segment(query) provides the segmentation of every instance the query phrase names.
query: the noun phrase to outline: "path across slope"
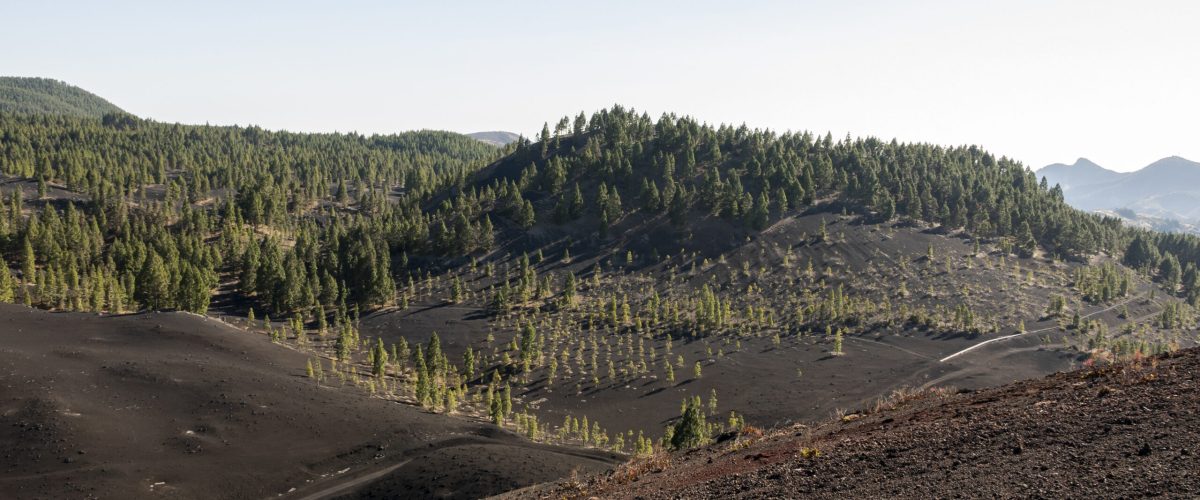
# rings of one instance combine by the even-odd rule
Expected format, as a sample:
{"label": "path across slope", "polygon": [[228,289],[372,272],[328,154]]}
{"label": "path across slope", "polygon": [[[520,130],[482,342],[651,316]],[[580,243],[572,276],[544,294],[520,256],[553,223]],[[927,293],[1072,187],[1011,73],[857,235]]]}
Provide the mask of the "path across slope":
{"label": "path across slope", "polygon": [[[990,344],[1032,334],[1041,333],[1058,329],[1057,325],[1044,328],[1002,336],[984,341],[962,350],[958,351],[940,359],[939,362],[945,362],[960,355]],[[1117,303],[1105,308],[1081,316],[1081,319],[1086,319],[1099,314],[1110,311],[1116,308],[1130,303],[1137,299],[1141,295],[1137,295],[1124,301]]]}

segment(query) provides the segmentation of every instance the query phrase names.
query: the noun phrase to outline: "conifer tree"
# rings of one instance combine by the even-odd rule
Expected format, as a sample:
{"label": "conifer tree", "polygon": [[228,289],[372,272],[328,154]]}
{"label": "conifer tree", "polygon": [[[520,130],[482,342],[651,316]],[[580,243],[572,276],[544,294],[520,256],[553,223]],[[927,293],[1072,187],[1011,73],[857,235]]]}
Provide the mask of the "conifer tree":
{"label": "conifer tree", "polygon": [[674,426],[670,443],[675,450],[684,450],[693,448],[703,445],[707,440],[707,427],[705,416],[698,402],[689,400],[686,405],[681,417]]}
{"label": "conifer tree", "polygon": [[468,346],[463,355],[463,368],[465,377],[469,380],[474,378],[476,367],[476,362],[475,355],[471,347]]}
{"label": "conifer tree", "polygon": [[173,305],[171,298],[171,280],[163,259],[155,252],[150,252],[144,263],[138,278],[137,290],[138,294],[134,297],[147,308],[153,310],[169,308]]}
{"label": "conifer tree", "polygon": [[22,280],[27,284],[34,284],[36,275],[36,257],[31,242],[27,236],[23,240],[21,269],[22,273]]}
{"label": "conifer tree", "polygon": [[372,356],[372,374],[378,378],[382,378],[386,373],[386,369],[389,358],[389,354],[381,338],[377,339],[377,343]]}
{"label": "conifer tree", "polygon": [[503,395],[501,399],[502,403],[501,409],[503,418],[507,420],[512,412],[512,394],[511,387],[507,382],[504,388]]}
{"label": "conifer tree", "polygon": [[0,260],[0,302],[5,303],[12,303],[15,299],[15,281],[12,276],[8,267],[8,265]]}
{"label": "conifer tree", "polygon": [[492,391],[489,387],[489,399],[491,400],[489,406],[489,417],[494,425],[502,425],[505,419],[504,416],[503,403],[500,397],[497,397],[492,394]]}

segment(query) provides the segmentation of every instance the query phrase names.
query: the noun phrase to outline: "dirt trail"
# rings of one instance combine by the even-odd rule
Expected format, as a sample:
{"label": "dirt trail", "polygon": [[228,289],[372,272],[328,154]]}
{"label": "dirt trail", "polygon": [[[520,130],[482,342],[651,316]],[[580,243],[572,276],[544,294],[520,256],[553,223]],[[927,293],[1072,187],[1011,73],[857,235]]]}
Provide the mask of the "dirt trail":
{"label": "dirt trail", "polygon": [[357,477],[343,478],[339,476],[340,481],[334,481],[332,485],[327,482],[318,483],[318,486],[325,487],[319,491],[306,494],[297,500],[321,500],[334,497],[336,495],[347,492],[352,489],[376,480],[408,464],[413,459],[408,459],[401,462]]}
{"label": "dirt trail", "polygon": [[[1057,325],[1040,329],[1007,335],[984,341],[962,350],[956,352],[940,359],[939,362],[945,362],[956,357],[989,344],[1007,340],[1027,335],[1046,332],[1058,329]],[[1128,305],[1142,295],[1136,295],[1124,301],[1114,304],[1110,306],[1081,316],[1080,319],[1086,319],[1112,310],[1123,305]]]}

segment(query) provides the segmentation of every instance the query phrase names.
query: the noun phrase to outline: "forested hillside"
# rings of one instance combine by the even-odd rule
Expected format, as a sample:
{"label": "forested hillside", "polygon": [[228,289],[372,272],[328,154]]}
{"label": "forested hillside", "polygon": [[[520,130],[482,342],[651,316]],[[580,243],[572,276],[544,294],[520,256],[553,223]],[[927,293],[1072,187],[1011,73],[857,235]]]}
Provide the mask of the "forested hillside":
{"label": "forested hillside", "polygon": [[121,109],[102,98],[77,87],[56,80],[44,78],[10,77],[0,77],[0,112],[32,115],[36,114],[99,118],[107,114],[115,114],[124,113]]}
{"label": "forested hillside", "polygon": [[537,143],[518,143],[503,152],[458,134],[431,132],[379,135],[279,133],[256,128],[166,125],[125,116],[104,120],[0,114],[0,168],[7,176],[7,202],[0,225],[5,254],[17,266],[17,279],[5,275],[5,295],[45,307],[118,311],[148,307],[205,311],[220,276],[262,312],[305,315],[344,303],[363,310],[396,302],[396,281],[407,275],[408,260],[485,255],[499,238],[508,241],[535,227],[570,227],[571,245],[604,245],[613,224],[628,216],[663,214],[681,229],[713,216],[758,231],[793,212],[829,198],[878,222],[902,217],[933,224],[945,233],[957,230],[1027,256],[1042,249],[1061,258],[1082,258],[1099,252],[1122,256],[1133,268],[1150,269],[1194,301],[1198,291],[1195,264],[1200,258],[1198,239],[1123,228],[1116,220],[1069,209],[1056,188],[1046,188],[1022,165],[975,148],[893,143],[872,138],[835,140],[806,133],[777,134],[744,127],[712,127],[667,114],[657,121],[618,107],[545,127]]}
{"label": "forested hillside", "polygon": [[253,128],[169,125],[123,116],[98,119],[0,114],[0,169],[6,176],[8,202],[0,217],[4,249],[20,280],[5,276],[6,296],[54,308],[113,310],[174,307],[203,312],[222,272],[262,311],[288,315],[346,303],[362,310],[396,301],[395,280],[402,280],[411,257],[433,265],[443,257],[485,254],[498,238],[511,239],[536,226],[566,227],[575,244],[599,243],[613,236],[608,229],[626,216],[663,214],[676,227],[684,228],[713,216],[756,232],[787,214],[828,198],[880,222],[898,218],[934,223],[943,232],[961,231],[1029,256],[1040,248],[1061,258],[1081,258],[1099,252],[1123,256],[1132,267],[1158,270],[1161,277],[1195,300],[1200,249],[1196,238],[1130,230],[1114,219],[1084,213],[1064,205],[1061,192],[1038,184],[1033,174],[1019,164],[972,147],[946,147],[792,133],[780,134],[743,127],[713,127],[670,115],[655,120],[618,107],[547,126],[536,143],[518,143],[502,152],[455,133],[419,132],[390,136],[280,133]]}
{"label": "forested hillside", "polygon": [[[545,126],[537,143],[526,144],[475,178],[475,196],[461,194],[447,207],[475,206],[504,215],[520,227],[532,227],[537,221],[566,226],[587,215],[597,237],[608,237],[607,227],[629,213],[666,213],[675,226],[686,226],[705,216],[719,217],[758,231],[784,215],[829,197],[880,222],[901,218],[936,224],[942,232],[962,231],[975,238],[995,239],[1000,246],[1030,256],[1039,248],[1061,258],[1080,259],[1098,253],[1122,255],[1136,236],[1148,243],[1156,254],[1169,254],[1190,269],[1200,262],[1200,239],[1123,228],[1118,219],[1082,212],[1065,205],[1061,191],[1038,182],[1036,176],[1018,163],[975,148],[887,142],[875,138],[835,140],[806,133],[777,134],[745,127],[709,127],[686,117],[664,116],[656,121],[618,107],[591,115],[560,119],[553,131]],[[1158,255],[1154,259],[1130,258],[1134,268],[1159,265]],[[1195,295],[1197,284],[1194,279],[1186,282],[1186,291]]]}
{"label": "forested hillside", "polygon": [[[669,114],[657,119],[618,107],[547,124],[537,138],[497,148],[463,135],[430,131],[381,136],[271,132],[257,128],[168,125],[119,114],[101,118],[0,114],[0,248],[9,264],[0,268],[0,299],[48,309],[106,312],[170,309],[216,314],[310,354],[304,373],[318,383],[352,383],[370,394],[492,421],[538,439],[638,454],[702,443],[714,432],[760,422],[812,417],[869,400],[905,384],[993,384],[1070,367],[1082,361],[1172,351],[1195,343],[1198,239],[1125,228],[1117,220],[1074,210],[1022,165],[973,147],[945,147],[707,125]],[[974,349],[991,340],[1010,339],[1021,347],[982,354]],[[795,381],[765,388],[754,380]]]}
{"label": "forested hillside", "polygon": [[[391,243],[383,235],[402,231],[382,224],[379,212],[410,214],[413,220],[423,219],[415,202],[454,183],[499,154],[496,149],[461,135],[441,132],[417,132],[386,136],[298,134],[270,132],[255,128],[170,125],[132,118],[106,119],[0,114],[0,169],[4,174],[5,207],[0,212],[0,231],[5,255],[15,264],[19,286],[7,271],[0,276],[4,300],[15,299],[47,308],[106,311],[173,308],[204,312],[223,272],[239,282],[241,289],[273,311],[307,310],[319,302],[328,305],[346,302],[363,308],[392,301]],[[312,286],[299,286],[311,278]]]}

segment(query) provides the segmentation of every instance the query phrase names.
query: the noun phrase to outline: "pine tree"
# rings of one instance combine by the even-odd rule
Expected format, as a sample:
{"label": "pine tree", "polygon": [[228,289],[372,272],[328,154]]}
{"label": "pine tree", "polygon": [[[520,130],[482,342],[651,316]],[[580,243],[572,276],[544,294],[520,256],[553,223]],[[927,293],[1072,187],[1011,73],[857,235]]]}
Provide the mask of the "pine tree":
{"label": "pine tree", "polygon": [[421,406],[428,407],[432,401],[434,388],[432,383],[430,371],[421,347],[418,343],[417,348],[413,354],[416,366],[416,372],[417,378],[416,382],[415,395],[416,399]]}
{"label": "pine tree", "polygon": [[564,305],[568,307],[574,304],[577,291],[577,282],[574,273],[568,272],[565,279],[564,287],[562,296]]}
{"label": "pine tree", "polygon": [[452,389],[445,391],[444,410],[447,414],[456,412],[458,404],[457,391]]}
{"label": "pine tree", "polygon": [[7,264],[0,259],[0,302],[5,303],[12,303],[15,299],[15,281],[11,274]]}
{"label": "pine tree", "polygon": [[1021,256],[1029,258],[1033,256],[1037,247],[1037,242],[1028,223],[1023,221],[1018,242]]}
{"label": "pine tree", "polygon": [[462,301],[463,297],[463,287],[462,282],[456,275],[452,280],[451,296],[450,303],[458,303]]}
{"label": "pine tree", "polygon": [[425,362],[431,373],[440,374],[447,368],[444,361],[444,355],[441,348],[440,338],[437,332],[433,332],[427,344],[425,352]]}
{"label": "pine tree", "polygon": [[475,354],[469,345],[463,355],[463,368],[465,377],[469,380],[474,378],[476,366]]}
{"label": "pine tree", "polygon": [[1161,259],[1159,266],[1158,272],[1164,288],[1173,295],[1177,290],[1182,277],[1182,271],[1178,260],[1172,253],[1166,253]]}
{"label": "pine tree", "polygon": [[386,373],[386,369],[389,358],[389,354],[381,338],[377,339],[377,343],[372,356],[372,374],[379,378],[383,378]]}
{"label": "pine tree", "polygon": [[135,298],[147,308],[154,310],[172,307],[171,294],[171,280],[163,259],[155,252],[150,252],[138,276],[137,293]]}
{"label": "pine tree", "polygon": [[350,332],[347,327],[343,326],[336,340],[335,345],[336,354],[338,360],[344,362],[348,361],[351,353],[352,344],[352,340],[350,336]]}
{"label": "pine tree", "polygon": [[699,403],[689,400],[686,405],[681,417],[673,428],[670,444],[675,450],[685,450],[700,446],[707,442],[707,426],[704,414],[700,407]]}
{"label": "pine tree", "polygon": [[37,274],[37,258],[34,254],[34,246],[29,240],[29,236],[25,236],[25,240],[22,244],[22,258],[20,258],[20,278],[27,284],[32,284]]}
{"label": "pine tree", "polygon": [[503,418],[507,420],[512,412],[512,395],[511,386],[506,382],[504,389],[502,399],[502,406],[501,406]]}
{"label": "pine tree", "polygon": [[574,187],[568,206],[568,214],[571,220],[577,219],[582,216],[584,209],[584,199],[579,184],[575,182]]}
{"label": "pine tree", "polygon": [[539,140],[541,145],[541,157],[544,158],[548,157],[549,150],[550,134],[548,123],[544,123],[543,128],[539,136]]}
{"label": "pine tree", "polygon": [[488,393],[490,401],[489,408],[489,416],[493,424],[500,426],[504,423],[505,418],[504,416],[503,403],[500,397],[493,396],[492,389],[489,388],[489,392]]}
{"label": "pine tree", "polygon": [[536,223],[536,215],[532,203],[525,199],[519,210],[516,221],[523,229],[529,229]]}
{"label": "pine tree", "polygon": [[1124,253],[1123,262],[1130,267],[1137,269],[1143,269],[1148,268],[1156,264],[1159,259],[1159,253],[1157,248],[1144,235],[1139,234],[1129,244]]}
{"label": "pine tree", "polygon": [[769,220],[769,201],[765,192],[756,198],[752,208],[746,213],[746,221],[747,225],[756,230],[761,230],[765,228]]}

